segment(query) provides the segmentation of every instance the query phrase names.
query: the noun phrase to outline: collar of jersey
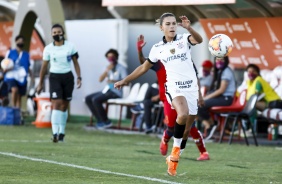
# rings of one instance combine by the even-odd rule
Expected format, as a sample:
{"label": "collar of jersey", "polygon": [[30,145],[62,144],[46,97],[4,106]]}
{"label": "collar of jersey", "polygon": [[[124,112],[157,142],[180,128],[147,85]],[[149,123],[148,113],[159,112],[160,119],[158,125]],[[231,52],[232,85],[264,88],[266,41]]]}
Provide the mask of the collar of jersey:
{"label": "collar of jersey", "polygon": [[[167,39],[166,41],[165,36],[163,36],[163,41],[166,45],[167,41]],[[175,35],[175,38],[174,36],[173,41],[175,41],[177,37],[177,35]]]}

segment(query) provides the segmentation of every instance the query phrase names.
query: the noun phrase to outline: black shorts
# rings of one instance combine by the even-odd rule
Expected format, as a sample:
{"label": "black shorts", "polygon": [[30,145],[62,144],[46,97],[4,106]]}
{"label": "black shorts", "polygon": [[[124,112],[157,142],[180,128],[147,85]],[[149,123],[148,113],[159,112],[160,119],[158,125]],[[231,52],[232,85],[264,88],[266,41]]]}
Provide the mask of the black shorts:
{"label": "black shorts", "polygon": [[54,73],[50,73],[49,79],[50,87],[50,98],[53,99],[62,99],[68,101],[70,101],[72,98],[72,94],[74,87],[74,77],[71,71],[67,73],[61,74]]}

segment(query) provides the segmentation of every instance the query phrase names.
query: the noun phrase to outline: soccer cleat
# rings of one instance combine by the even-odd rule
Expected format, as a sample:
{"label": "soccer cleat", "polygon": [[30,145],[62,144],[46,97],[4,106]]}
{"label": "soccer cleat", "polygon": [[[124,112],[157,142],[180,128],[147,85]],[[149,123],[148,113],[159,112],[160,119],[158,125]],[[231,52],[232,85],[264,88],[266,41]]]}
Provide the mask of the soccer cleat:
{"label": "soccer cleat", "polygon": [[57,134],[53,134],[53,138],[51,140],[55,143],[59,142],[58,141],[58,137]]}
{"label": "soccer cleat", "polygon": [[168,142],[164,140],[166,140],[163,136],[160,143],[160,152],[163,156],[167,155],[168,147]]}
{"label": "soccer cleat", "polygon": [[63,142],[64,140],[64,136],[66,135],[63,134],[59,134],[59,139],[58,140],[59,142]]}
{"label": "soccer cleat", "polygon": [[177,168],[180,155],[180,148],[178,147],[173,147],[171,153],[171,155],[166,158],[166,162],[168,166],[168,168],[167,173],[172,176],[176,176],[176,172],[177,174],[176,170]]}
{"label": "soccer cleat", "polygon": [[210,159],[208,152],[203,152],[205,153],[201,153],[199,157],[196,159],[199,161],[211,160]]}
{"label": "soccer cleat", "polygon": [[176,171],[178,165],[178,161],[175,161],[171,160],[171,156],[168,156],[166,159],[166,163],[168,166],[168,168],[167,173],[171,176],[176,176],[177,172]]}

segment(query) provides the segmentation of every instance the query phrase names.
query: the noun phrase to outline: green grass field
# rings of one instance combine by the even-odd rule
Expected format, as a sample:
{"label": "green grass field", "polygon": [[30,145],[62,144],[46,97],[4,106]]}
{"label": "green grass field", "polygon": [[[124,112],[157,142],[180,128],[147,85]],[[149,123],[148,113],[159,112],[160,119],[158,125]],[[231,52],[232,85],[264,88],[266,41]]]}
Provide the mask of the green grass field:
{"label": "green grass field", "polygon": [[191,184],[214,183],[216,184],[221,183],[260,183],[264,184],[277,183],[282,183],[282,148],[274,146],[270,147],[261,146],[257,147],[252,145],[248,147],[243,144],[233,144],[233,145],[213,143],[207,143],[206,145],[212,160],[203,162],[195,161],[199,153],[194,143],[190,140],[186,149],[181,158],[178,170],[178,175],[175,177],[168,176],[166,172],[167,167],[165,163],[165,157],[161,156],[159,152],[159,145],[160,139],[156,137],[143,135],[126,135],[109,133],[101,131],[86,131],[83,127],[87,124],[72,120],[67,126],[65,142],[56,144],[51,142],[51,129],[39,129],[28,123],[23,126],[0,126],[1,137],[0,138],[0,184],[23,183],[31,184],[40,183],[69,183],[82,184],[92,183],[115,184],[124,183],[129,184],[136,183],[187,183]]}

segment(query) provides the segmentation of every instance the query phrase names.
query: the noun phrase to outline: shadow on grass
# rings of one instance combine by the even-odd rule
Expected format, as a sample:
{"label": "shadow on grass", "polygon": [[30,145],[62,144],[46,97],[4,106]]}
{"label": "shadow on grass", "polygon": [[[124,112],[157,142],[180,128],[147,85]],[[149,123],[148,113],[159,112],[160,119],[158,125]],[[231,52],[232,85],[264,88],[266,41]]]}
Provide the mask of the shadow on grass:
{"label": "shadow on grass", "polygon": [[145,150],[136,150],[136,152],[143,153],[151,155],[156,155],[156,153]]}
{"label": "shadow on grass", "polygon": [[236,165],[228,165],[230,164],[226,165],[227,166],[238,168],[244,169],[248,169],[248,167]]}

